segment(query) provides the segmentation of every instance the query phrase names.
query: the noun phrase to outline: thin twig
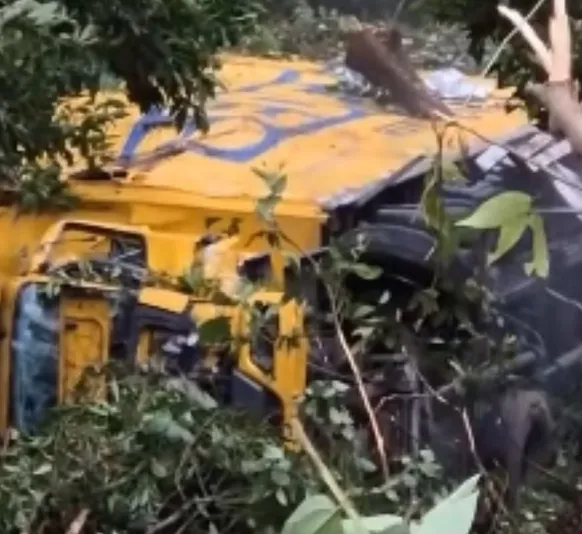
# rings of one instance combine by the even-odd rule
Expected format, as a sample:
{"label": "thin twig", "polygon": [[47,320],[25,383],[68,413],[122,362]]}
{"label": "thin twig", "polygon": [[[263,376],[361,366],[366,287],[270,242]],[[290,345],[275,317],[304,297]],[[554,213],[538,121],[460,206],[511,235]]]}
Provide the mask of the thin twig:
{"label": "thin twig", "polygon": [[[479,77],[486,78],[508,44],[513,37],[518,34],[519,30],[514,26],[501,42],[494,52],[489,60],[481,72]],[[538,0],[534,6],[530,10],[524,18],[529,21],[534,16],[544,3],[547,0]],[[469,104],[473,97],[473,92],[467,96],[464,102],[464,105]]]}
{"label": "thin twig", "polygon": [[79,534],[83,528],[87,520],[89,513],[89,509],[83,509],[77,516],[70,525],[68,529],[66,534]]}
{"label": "thin twig", "polygon": [[[302,447],[314,464],[321,478],[335,498],[339,504],[350,518],[357,524],[361,525],[361,518],[355,507],[347,495],[341,488],[319,454],[311,441],[308,437],[302,424],[298,418],[294,418],[291,423],[293,429],[293,433],[300,443]],[[365,528],[361,532],[368,532]]]}
{"label": "thin twig", "polygon": [[391,17],[391,22],[396,22],[404,9],[406,6],[408,0],[400,0],[395,9]]}
{"label": "thin twig", "polygon": [[366,391],[363,379],[353,354],[348,344],[340,324],[335,303],[332,300],[332,311],[334,326],[338,340],[348,362],[356,383],[357,388],[368,416],[377,447],[383,473],[386,482],[388,482],[390,474],[388,464],[385,446],[385,442],[380,429],[377,418]]}
{"label": "thin twig", "polygon": [[[477,450],[474,434],[468,413],[466,407],[460,408],[455,406],[440,394],[437,390],[432,387],[428,381],[420,371],[416,365],[415,370],[416,374],[428,391],[432,393],[433,397],[443,404],[449,407],[454,411],[458,413],[461,418],[466,436],[468,441],[470,452],[476,464],[477,468],[486,481],[488,480],[488,473],[483,464]],[[489,490],[492,494],[504,515],[509,518],[511,517],[502,496],[492,484],[489,484]]]}
{"label": "thin twig", "polygon": [[[339,312],[336,299],[330,286],[324,282],[324,286],[331,304],[331,313],[335,332],[341,347],[349,364],[356,383],[357,388],[369,420],[380,459],[382,471],[386,482],[388,482],[390,475],[384,440],[379,426],[377,417],[366,392],[365,385],[360,371],[341,327],[339,319]],[[279,228],[278,230],[282,238],[298,251],[302,256],[307,258],[316,273],[319,269],[317,264],[310,255],[305,256],[305,252],[301,248],[291,237],[286,234]]]}
{"label": "thin twig", "polygon": [[160,532],[169,527],[178,521],[183,518],[184,514],[193,506],[198,499],[195,497],[182,504],[179,508],[167,517],[153,525],[149,527],[146,534],[155,534]]}
{"label": "thin twig", "polygon": [[528,43],[534,52],[544,69],[548,74],[551,72],[552,64],[552,55],[550,50],[543,42],[533,29],[521,14],[516,10],[499,4],[498,9],[499,13],[509,20]]}

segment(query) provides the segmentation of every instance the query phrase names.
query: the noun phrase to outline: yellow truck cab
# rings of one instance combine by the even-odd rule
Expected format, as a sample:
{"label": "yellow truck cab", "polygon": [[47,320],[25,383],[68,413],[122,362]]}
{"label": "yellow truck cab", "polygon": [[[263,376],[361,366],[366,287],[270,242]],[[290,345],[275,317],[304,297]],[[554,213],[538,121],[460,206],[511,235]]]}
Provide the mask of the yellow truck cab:
{"label": "yellow truck cab", "polygon": [[[2,288],[1,309],[0,378],[3,385],[0,397],[0,429],[13,427],[32,432],[50,407],[66,401],[76,388],[84,370],[90,366],[103,366],[109,359],[146,365],[154,356],[181,374],[198,377],[206,369],[209,378],[220,377],[217,400],[252,411],[262,417],[270,417],[291,441],[289,422],[294,415],[297,399],[304,393],[307,367],[302,311],[294,301],[283,301],[281,292],[255,291],[245,300],[215,300],[209,295],[188,294],[172,284],[179,272],[165,271],[164,284],[150,278],[156,266],[170,264],[161,260],[172,249],[184,248],[184,236],[151,231],[147,228],[64,219],[49,228],[39,243],[38,250],[20,275],[6,280]],[[84,254],[59,251],[57,244],[83,242]],[[191,252],[193,243],[189,240],[187,249]],[[265,312],[271,314],[262,321]]]}
{"label": "yellow truck cab", "polygon": [[[219,242],[203,246],[206,272],[228,287],[236,286],[237,265],[247,258],[271,250],[266,238],[253,239],[264,227],[256,213],[257,201],[269,192],[253,168],[285,172],[288,181],[274,212],[279,226],[301,250],[310,251],[323,245],[324,201],[339,193],[387,180],[391,173],[417,154],[435,152],[437,140],[429,123],[388,112],[366,99],[340,95],[334,88],[336,79],[318,63],[227,56],[222,74],[226,89],[209,106],[210,132],[203,136],[190,122],[177,134],[163,110],[141,116],[134,110],[110,131],[117,151],[117,164],[101,176],[71,172],[68,181],[80,201],[72,213],[19,214],[12,205],[0,205],[0,280],[2,313],[0,427],[14,424],[28,429],[47,405],[64,400],[85,364],[104,361],[116,354],[125,359],[140,359],[153,352],[159,330],[183,337],[214,314],[228,315],[234,328],[229,350],[234,356],[236,382],[229,393],[235,405],[241,398],[260,404],[268,397],[276,399],[285,423],[292,416],[294,400],[305,388],[307,355],[300,308],[291,302],[281,306],[276,320],[279,340],[299,331],[299,344],[273,342],[263,353],[248,335],[249,307],[234,305],[218,308],[208,300],[132,278],[140,269],[177,279],[192,262],[193,251],[212,234]],[[79,284],[65,279],[60,293],[50,301],[40,299],[57,266],[78,265],[78,260],[90,258],[94,269],[99,255],[109,260],[123,258],[124,283],[117,285],[102,279]],[[520,112],[507,115],[503,107],[505,95],[496,93],[480,106],[454,109],[465,124],[492,138],[526,121]],[[281,301],[281,292],[255,294],[255,302]],[[113,309],[114,295],[127,297],[128,307],[121,315]],[[457,134],[447,139],[449,148],[459,144]],[[219,250],[219,260],[205,253]],[[235,235],[226,231],[236,225]]]}
{"label": "yellow truck cab", "polygon": [[[125,170],[97,178],[72,173],[68,180],[81,201],[74,213],[74,218],[118,224],[146,226],[153,230],[191,236],[220,231],[236,222],[239,232],[236,249],[241,256],[263,252],[269,248],[265,239],[251,239],[262,227],[255,213],[258,199],[267,193],[266,186],[252,169],[283,170],[288,180],[275,211],[279,225],[303,250],[317,249],[322,243],[321,228],[326,216],[321,204],[339,194],[386,180],[414,155],[435,153],[437,145],[434,131],[429,122],[385,111],[367,99],[341,95],[334,87],[338,81],[321,64],[303,61],[261,59],[250,57],[230,56],[225,59],[221,77],[226,87],[209,106],[210,132],[203,136],[191,122],[177,134],[165,112],[155,110],[141,117],[135,109],[111,130],[117,161]],[[10,206],[0,207],[0,235],[4,236],[0,250],[0,274],[17,274],[21,256],[35,252],[31,248],[58,218],[55,214],[18,216],[18,232],[10,231],[15,223],[15,209]],[[507,92],[493,91],[491,97],[478,105],[453,107],[458,117],[483,135],[494,137],[525,123],[525,115],[518,111],[507,114],[504,108]],[[459,143],[459,132],[449,131],[446,148],[454,149]],[[164,262],[182,261],[169,253]],[[470,143],[472,136],[463,133],[460,137]],[[493,80],[480,80],[483,84],[493,85]]]}

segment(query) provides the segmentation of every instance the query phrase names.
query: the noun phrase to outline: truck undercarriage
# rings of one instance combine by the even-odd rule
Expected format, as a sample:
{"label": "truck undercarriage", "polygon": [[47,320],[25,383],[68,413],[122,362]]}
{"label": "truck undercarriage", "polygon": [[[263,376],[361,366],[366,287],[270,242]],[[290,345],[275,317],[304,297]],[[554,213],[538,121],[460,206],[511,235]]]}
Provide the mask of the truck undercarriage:
{"label": "truck undercarriage", "polygon": [[[444,267],[437,254],[439,236],[427,226],[422,213],[421,200],[427,173],[432,172],[432,158],[418,157],[381,183],[363,189],[328,206],[330,242],[365,235],[368,244],[366,260],[383,268],[383,276],[372,282],[356,281],[351,293],[356,299],[370,292],[366,302],[375,304],[386,289],[406,301],[417,291],[431,286],[439,273],[459,287],[469,280],[476,280],[492,295],[490,320],[480,323],[480,333],[498,339],[509,334],[512,338],[512,350],[501,358],[492,359],[486,344],[463,345],[456,353],[449,348],[449,358],[470,374],[471,369],[480,378],[477,385],[469,377],[438,376],[431,374],[430,360],[437,358],[438,349],[433,342],[436,332],[428,330],[414,332],[415,346],[392,353],[389,373],[383,375],[381,386],[371,387],[378,399],[402,394],[406,389],[411,400],[424,393],[433,398],[430,402],[412,400],[397,424],[391,427],[393,452],[418,450],[424,444],[432,447],[446,466],[465,472],[473,466],[465,429],[453,406],[460,397],[477,421],[483,409],[510,387],[540,388],[548,394],[571,430],[577,428],[576,417],[564,408],[579,395],[582,358],[579,329],[582,318],[582,293],[576,281],[582,260],[580,207],[582,200],[582,188],[578,183],[582,167],[566,141],[560,141],[528,125],[500,140],[496,146],[476,146],[452,161],[466,180],[445,183],[441,191],[446,214],[456,219],[467,216],[486,200],[504,191],[524,191],[534,198],[535,208],[543,217],[548,242],[550,274],[547,280],[528,275],[523,267],[532,255],[532,237],[526,233],[514,248],[499,261],[485,269],[487,254],[495,244],[495,231],[484,232],[461,243]],[[414,371],[418,366],[430,384],[419,382]],[[402,362],[400,374],[394,372],[394,360]],[[446,332],[441,329],[438,337],[446,337]],[[434,390],[443,402],[435,399]],[[414,369],[410,370],[411,355]]]}

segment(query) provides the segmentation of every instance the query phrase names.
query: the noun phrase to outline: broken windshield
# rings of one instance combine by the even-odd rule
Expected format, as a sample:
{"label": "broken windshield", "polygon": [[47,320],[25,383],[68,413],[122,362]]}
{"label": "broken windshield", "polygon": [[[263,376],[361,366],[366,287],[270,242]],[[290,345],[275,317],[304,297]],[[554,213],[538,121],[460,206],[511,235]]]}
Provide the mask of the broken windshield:
{"label": "broken windshield", "polygon": [[58,299],[48,299],[43,293],[43,285],[30,283],[22,287],[16,300],[11,348],[12,363],[11,374],[11,424],[23,432],[31,432],[40,423],[48,408],[56,406],[58,393],[58,356],[59,330],[58,326],[59,312]]}

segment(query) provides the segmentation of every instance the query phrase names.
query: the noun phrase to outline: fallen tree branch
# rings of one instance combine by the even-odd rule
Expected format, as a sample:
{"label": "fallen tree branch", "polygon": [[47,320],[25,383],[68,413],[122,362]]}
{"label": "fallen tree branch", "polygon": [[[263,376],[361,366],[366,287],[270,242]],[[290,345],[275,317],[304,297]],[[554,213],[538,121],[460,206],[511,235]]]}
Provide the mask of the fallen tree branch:
{"label": "fallen tree branch", "polygon": [[[334,477],[309,438],[300,420],[296,418],[291,421],[293,433],[300,443],[303,449],[310,458],[318,472],[322,480],[326,485],[338,503],[344,510],[350,519],[359,526],[362,526],[360,515],[349,498],[336,481]],[[368,531],[363,528],[362,533]]]}
{"label": "fallen tree branch", "polygon": [[83,509],[73,521],[70,525],[67,531],[67,534],[80,534],[82,530],[86,523],[89,513],[89,509]]}
{"label": "fallen tree branch", "polygon": [[511,22],[517,31],[522,34],[523,38],[527,41],[530,46],[543,67],[549,73],[552,67],[552,55],[546,46],[526,19],[516,10],[503,5],[499,5],[498,8],[499,13]]}
{"label": "fallen tree branch", "polygon": [[435,112],[453,117],[453,112],[437,97],[431,94],[424,82],[418,74],[406,54],[402,44],[402,35],[396,27],[392,27],[379,31],[353,23],[346,36],[346,66],[361,75],[374,86],[388,91],[394,102],[406,110],[411,116],[428,119],[435,119]]}
{"label": "fallen tree branch", "polygon": [[[340,324],[338,315],[338,311],[335,305],[335,301],[332,301],[333,312],[332,312],[336,336],[347,360],[355,380],[362,401],[370,422],[372,432],[376,443],[384,478],[388,483],[390,473],[386,450],[386,443],[373,408],[370,402],[362,376],[357,364],[354,356],[348,344]],[[330,291],[329,293],[330,298],[334,298]]]}
{"label": "fallen tree branch", "polygon": [[[336,337],[353,374],[359,394],[370,422],[372,432],[376,445],[385,482],[388,483],[390,476],[385,440],[379,425],[379,423],[367,393],[364,381],[353,353],[349,346],[342,329],[340,322],[338,309],[336,300],[332,290],[328,284],[324,283],[325,290],[329,299]],[[314,258],[305,255],[305,251],[289,236],[280,230],[282,237],[285,241],[311,262],[314,272],[318,272],[319,268]],[[300,421],[296,424],[300,425]]]}
{"label": "fallen tree branch", "polygon": [[532,86],[528,89],[548,109],[550,116],[550,123],[566,136],[575,152],[582,156],[582,108],[577,100],[577,94],[572,83],[571,66],[571,33],[565,0],[553,0],[554,12],[549,22],[550,48],[546,46],[529,23],[520,13],[515,10],[501,5],[497,6],[499,13],[511,22],[528,43],[548,75],[548,83],[544,86]]}

